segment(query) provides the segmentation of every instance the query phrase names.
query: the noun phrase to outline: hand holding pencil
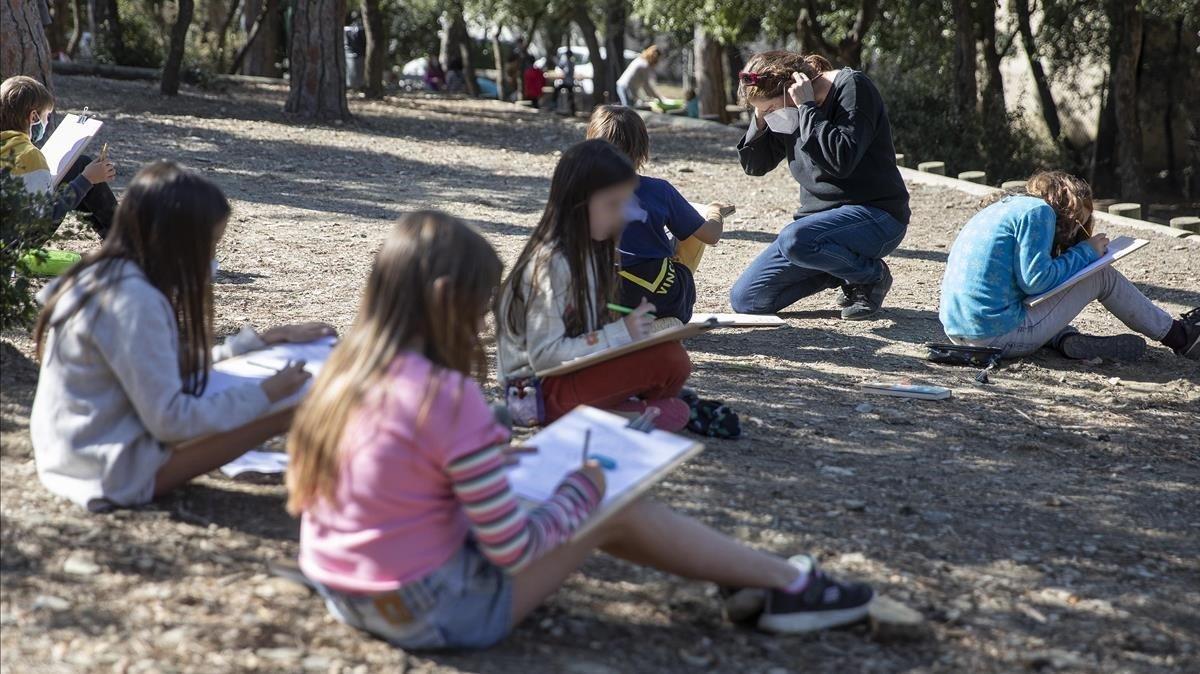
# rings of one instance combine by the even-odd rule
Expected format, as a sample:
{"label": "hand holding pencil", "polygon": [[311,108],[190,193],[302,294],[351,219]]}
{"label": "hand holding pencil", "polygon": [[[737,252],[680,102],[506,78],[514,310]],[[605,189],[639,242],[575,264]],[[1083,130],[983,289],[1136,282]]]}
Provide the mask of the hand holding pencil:
{"label": "hand holding pencil", "polygon": [[655,306],[649,302],[643,297],[639,305],[634,309],[630,309],[616,305],[609,305],[609,308],[629,313],[624,319],[626,327],[633,340],[638,340],[649,335],[651,326],[655,318]]}

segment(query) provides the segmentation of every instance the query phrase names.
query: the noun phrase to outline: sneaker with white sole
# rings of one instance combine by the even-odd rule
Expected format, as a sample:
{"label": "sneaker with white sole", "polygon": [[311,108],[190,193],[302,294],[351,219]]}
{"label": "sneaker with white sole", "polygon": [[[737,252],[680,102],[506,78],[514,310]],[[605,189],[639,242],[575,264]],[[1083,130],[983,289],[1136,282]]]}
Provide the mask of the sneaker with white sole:
{"label": "sneaker with white sole", "polygon": [[767,594],[765,606],[758,620],[758,628],[770,632],[784,634],[806,633],[854,623],[866,618],[874,593],[870,586],[860,583],[839,582],[821,572],[812,558],[805,554],[789,558],[790,563],[808,574],[808,583],[804,589],[795,593],[773,590]]}

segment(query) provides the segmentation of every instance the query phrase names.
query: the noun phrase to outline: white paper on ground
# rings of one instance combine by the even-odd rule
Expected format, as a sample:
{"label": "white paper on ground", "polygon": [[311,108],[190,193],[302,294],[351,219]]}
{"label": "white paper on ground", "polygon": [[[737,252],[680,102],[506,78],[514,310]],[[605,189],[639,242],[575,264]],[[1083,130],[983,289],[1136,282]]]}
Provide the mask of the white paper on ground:
{"label": "white paper on ground", "polygon": [[[328,337],[310,343],[300,344],[278,344],[265,349],[254,351],[216,363],[210,373],[204,396],[210,396],[235,387],[247,384],[259,384],[286,366],[289,361],[306,360],[305,368],[315,378],[331,353],[337,337]],[[311,381],[297,394],[273,404],[272,411],[297,404],[311,385]]]}
{"label": "white paper on ground", "polygon": [[1047,298],[1063,291],[1098,271],[1102,268],[1108,266],[1148,244],[1149,240],[1141,239],[1136,239],[1126,236],[1120,236],[1110,241],[1106,252],[1103,256],[1074,274],[1058,286],[1042,294],[1026,297],[1023,303],[1027,306],[1033,306]]}
{"label": "white paper on ground", "polygon": [[703,323],[714,317],[719,323],[727,324],[731,327],[775,327],[787,325],[785,321],[778,316],[773,314],[765,315],[730,313],[696,313],[692,317],[688,323]]}
{"label": "white paper on ground", "polygon": [[54,132],[41,149],[46,160],[52,177],[52,186],[57,186],[63,175],[74,163],[77,158],[82,154],[104,123],[94,118],[83,119],[73,114],[68,114],[57,127]]}
{"label": "white paper on ground", "polygon": [[589,454],[607,456],[617,464],[614,469],[605,471],[606,491],[602,505],[610,504],[629,491],[642,488],[647,480],[652,481],[699,444],[690,439],[655,429],[648,433],[627,428],[629,419],[591,407],[580,406],[527,440],[525,444],[538,449],[536,453],[520,456],[520,462],[510,470],[508,477],[515,492],[523,498],[539,502],[549,500],[566,474],[581,467],[585,432],[591,430]]}
{"label": "white paper on ground", "polygon": [[223,466],[220,470],[229,477],[235,477],[243,473],[252,472],[264,474],[276,474],[285,472],[288,464],[288,454],[280,452],[272,452],[257,450],[251,450]]}

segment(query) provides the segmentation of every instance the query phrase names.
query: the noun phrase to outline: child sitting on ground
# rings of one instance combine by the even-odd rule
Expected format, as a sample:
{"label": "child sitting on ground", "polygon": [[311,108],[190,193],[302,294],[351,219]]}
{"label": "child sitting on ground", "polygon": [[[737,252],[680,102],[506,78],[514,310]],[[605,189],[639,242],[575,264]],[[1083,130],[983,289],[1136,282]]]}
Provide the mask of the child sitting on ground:
{"label": "child sitting on ground", "polygon": [[[28,192],[38,194],[52,192],[54,188],[51,174],[45,157],[35,144],[43,139],[55,102],[49,90],[34,78],[14,75],[0,84],[0,165],[22,179]],[[50,216],[51,228],[35,240],[23,242],[27,249],[37,249],[49,241],[69,211],[78,209],[83,219],[102,240],[107,236],[116,207],[116,198],[107,184],[115,177],[115,165],[106,159],[94,161],[82,155],[63,175],[59,191],[53,200]]]}
{"label": "child sitting on ground", "polygon": [[[723,234],[724,216],[734,211],[731,205],[719,202],[709,203],[703,216],[666,180],[641,175],[626,214],[626,225],[619,242],[621,281],[619,295],[623,304],[634,307],[644,298],[654,304],[658,319],[673,317],[684,323],[690,320],[696,298],[694,276],[706,245],[715,245]],[[633,108],[617,105],[603,105],[594,110],[587,131],[587,139],[605,139],[626,154],[637,171],[649,160],[649,136],[643,120]]]}
{"label": "child sitting on ground", "polygon": [[1104,254],[1109,240],[1102,234],[1093,234],[1092,193],[1085,181],[1058,170],[1034,175],[1026,184],[1027,195],[1007,195],[977,213],[964,227],[951,249],[941,289],[940,320],[949,339],[959,345],[1001,347],[1003,357],[1021,357],[1048,344],[1068,358],[1133,360],[1141,356],[1147,346],[1141,337],[1129,334],[1099,337],[1081,334],[1069,324],[1091,301],[1098,300],[1129,328],[1164,344],[1179,355],[1200,361],[1200,307],[1174,320],[1110,265],[1032,308],[1023,304],[1026,297],[1050,291]]}
{"label": "child sitting on ground", "polygon": [[[406,650],[484,648],[501,641],[597,550],[682,577],[714,582],[730,588],[763,588],[767,597],[756,618],[761,629],[783,633],[808,632],[861,620],[874,595],[867,585],[837,582],[820,572],[810,556],[783,558],[748,547],[666,507],[642,498],[633,502],[580,537],[572,538],[601,503],[606,485],[603,470],[592,461],[565,475],[551,499],[530,508],[519,503],[505,474],[516,453],[532,450],[511,446],[509,429],[496,421],[478,382],[488,373],[483,346],[484,317],[500,279],[503,264],[483,236],[461,221],[437,211],[403,215],[374,261],[354,327],[336,349],[302,405],[289,438],[288,510],[302,516],[299,566],[336,619]],[[588,152],[567,152],[567,167],[586,168]],[[605,206],[607,224],[619,223],[619,202]],[[625,163],[627,174],[612,175],[631,192],[632,169]],[[569,202],[581,210],[602,209],[583,200]],[[575,171],[581,180],[600,177],[597,172]]]}
{"label": "child sitting on ground", "polygon": [[219,187],[166,161],[145,166],[134,178],[115,214],[113,228],[101,246],[42,292],[48,298],[34,330],[41,369],[29,424],[38,475],[49,490],[93,511],[143,504],[192,479],[217,468],[286,429],[286,421],[237,437],[226,435],[190,443],[185,449],[173,449],[173,444],[238,428],[265,414],[271,405],[297,392],[309,377],[300,362],[257,384],[248,384],[203,397],[211,363],[277,342],[307,342],[334,333],[330,326],[315,323],[277,328],[258,335],[249,326],[213,350],[211,264],[231,210]]}

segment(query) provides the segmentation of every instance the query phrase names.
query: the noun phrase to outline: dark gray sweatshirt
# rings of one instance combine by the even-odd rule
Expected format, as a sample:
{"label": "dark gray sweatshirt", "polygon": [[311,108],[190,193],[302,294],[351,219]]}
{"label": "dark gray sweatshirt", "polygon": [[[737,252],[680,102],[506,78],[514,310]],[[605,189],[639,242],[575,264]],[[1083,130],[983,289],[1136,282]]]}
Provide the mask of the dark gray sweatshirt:
{"label": "dark gray sweatshirt", "polygon": [[799,106],[799,129],[790,136],[766,130],[759,131],[754,120],[738,147],[740,162],[748,175],[765,175],[786,159],[791,174],[799,184],[801,205],[795,214],[797,218],[848,204],[873,206],[885,211],[905,225],[910,220],[909,195],[896,165],[894,147],[885,105],[877,89],[865,74],[845,67],[837,75],[822,105],[809,102]]}

